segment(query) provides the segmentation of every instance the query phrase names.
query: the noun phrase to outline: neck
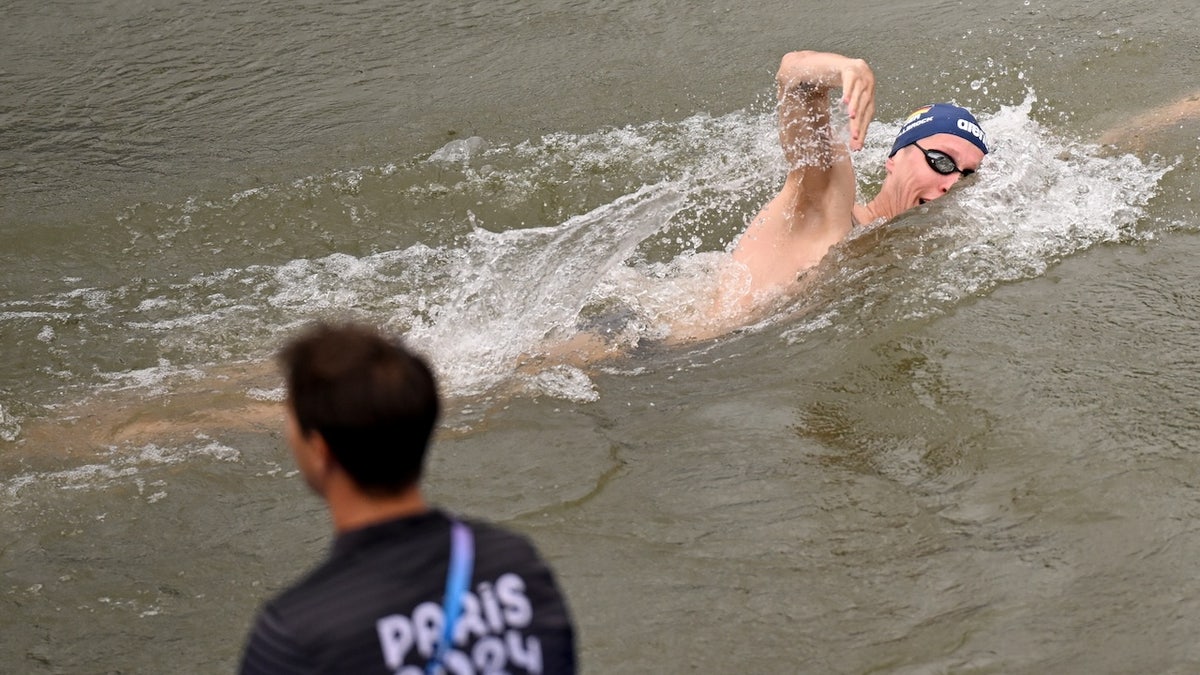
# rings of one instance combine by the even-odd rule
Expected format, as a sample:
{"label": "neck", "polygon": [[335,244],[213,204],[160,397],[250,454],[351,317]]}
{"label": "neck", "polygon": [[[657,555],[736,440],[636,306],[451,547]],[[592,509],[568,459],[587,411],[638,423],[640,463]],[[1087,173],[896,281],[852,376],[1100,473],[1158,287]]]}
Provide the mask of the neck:
{"label": "neck", "polygon": [[379,497],[364,493],[346,477],[329,485],[324,493],[335,529],[339,534],[397,518],[415,515],[427,512],[429,508],[422,495],[419,486],[415,484],[394,495]]}
{"label": "neck", "polygon": [[878,193],[868,204],[855,206],[855,216],[864,224],[881,220],[886,222],[909,210],[913,205],[914,186],[908,181],[898,178],[897,174],[889,172]]}
{"label": "neck", "polygon": [[877,221],[889,221],[908,209],[896,199],[891,197],[882,191],[870,203],[855,205],[854,210],[854,215],[858,222],[865,225]]}

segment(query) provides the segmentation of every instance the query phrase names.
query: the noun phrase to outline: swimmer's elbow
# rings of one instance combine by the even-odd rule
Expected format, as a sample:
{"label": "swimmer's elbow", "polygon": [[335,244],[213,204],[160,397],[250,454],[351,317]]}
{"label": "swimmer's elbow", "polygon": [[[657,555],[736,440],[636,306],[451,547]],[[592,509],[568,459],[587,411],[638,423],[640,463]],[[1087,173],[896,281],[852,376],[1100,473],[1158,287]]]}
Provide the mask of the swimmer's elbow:
{"label": "swimmer's elbow", "polygon": [[776,76],[776,81],[781,94],[799,89],[813,89],[817,83],[814,79],[816,74],[813,68],[813,62],[819,53],[811,50],[802,50],[787,53],[782,58]]}

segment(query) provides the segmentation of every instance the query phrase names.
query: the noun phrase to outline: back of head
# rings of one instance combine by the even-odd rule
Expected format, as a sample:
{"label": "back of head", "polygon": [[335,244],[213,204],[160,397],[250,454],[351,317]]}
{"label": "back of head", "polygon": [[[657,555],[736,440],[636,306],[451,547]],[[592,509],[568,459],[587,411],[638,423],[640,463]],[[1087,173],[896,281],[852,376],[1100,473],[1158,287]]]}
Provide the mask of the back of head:
{"label": "back of head", "polygon": [[288,391],[288,401],[303,433],[320,432],[335,459],[364,492],[382,496],[396,493],[419,481],[429,440],[441,409],[433,373],[422,359],[370,327],[351,323],[340,325],[318,324],[287,344],[280,354]]}
{"label": "back of head", "polygon": [[973,115],[967,109],[948,103],[935,103],[916,109],[904,121],[888,156],[893,156],[902,148],[935,134],[946,133],[958,136],[969,141],[977,147],[986,155],[989,151],[986,142],[986,135]]}

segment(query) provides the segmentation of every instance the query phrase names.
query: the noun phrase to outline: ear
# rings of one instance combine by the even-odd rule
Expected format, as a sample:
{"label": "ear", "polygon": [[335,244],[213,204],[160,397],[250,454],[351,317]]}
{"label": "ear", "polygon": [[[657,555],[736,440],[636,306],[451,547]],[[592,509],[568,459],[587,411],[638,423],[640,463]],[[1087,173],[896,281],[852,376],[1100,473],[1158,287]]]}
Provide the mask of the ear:
{"label": "ear", "polygon": [[891,174],[894,169],[894,165],[895,155],[887,158],[885,162],[885,169],[887,174]]}
{"label": "ear", "polygon": [[314,468],[319,476],[327,476],[337,465],[326,441],[320,432],[314,429],[306,435],[305,439]]}

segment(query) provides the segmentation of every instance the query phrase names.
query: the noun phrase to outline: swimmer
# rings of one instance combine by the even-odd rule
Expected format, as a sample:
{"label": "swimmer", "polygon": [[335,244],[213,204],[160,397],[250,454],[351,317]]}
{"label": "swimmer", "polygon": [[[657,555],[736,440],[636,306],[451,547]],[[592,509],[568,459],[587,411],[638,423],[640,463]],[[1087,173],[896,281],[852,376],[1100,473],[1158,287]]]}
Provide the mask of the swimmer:
{"label": "swimmer", "polygon": [[[735,264],[721,277],[707,325],[697,330],[680,327],[692,337],[711,337],[732,327],[768,300],[792,287],[802,273],[818,264],[831,248],[843,240],[857,226],[886,222],[915,207],[943,196],[962,178],[978,170],[988,150],[986,136],[973,115],[965,109],[948,103],[929,104],[912,112],[904,122],[885,163],[886,177],[877,195],[865,204],[856,201],[856,180],[850,152],[862,149],[875,111],[875,76],[866,61],[837,54],[798,50],[783,56],[777,75],[779,138],[789,170],[781,190],[752,219],[731,253]],[[829,100],[831,90],[841,88],[840,103],[849,115],[848,142],[832,127]]]}
{"label": "swimmer", "polygon": [[[905,121],[884,165],[888,175],[872,201],[858,204],[851,153],[862,148],[875,111],[874,73],[864,61],[835,54],[801,51],[784,55],[777,75],[780,141],[790,170],[780,191],[752,218],[728,258],[734,262],[714,281],[712,299],[697,299],[696,316],[674,323],[664,343],[682,343],[718,337],[749,324],[754,315],[773,307],[771,299],[796,293],[803,273],[814,266],[857,226],[889,220],[920,204],[943,195],[969,170],[978,170],[989,147],[974,117],[964,109],[941,104],[919,108]],[[208,370],[198,382],[188,377],[165,384],[169,393],[147,399],[144,392],[133,389],[58,408],[58,419],[26,424],[21,436],[31,447],[60,448],[64,455],[112,447],[190,439],[234,430],[256,432],[278,428],[285,416],[280,402],[248,399],[244,391],[277,389],[281,385],[273,368],[261,364],[230,364]],[[514,367],[517,373],[533,376],[560,363],[584,367],[629,356],[628,344],[610,338],[621,326],[594,324],[539,346]],[[1137,152],[1163,142],[1163,134],[1174,129],[1193,130],[1200,121],[1200,92],[1190,92],[1096,136],[1120,152]],[[828,94],[838,88],[850,119],[847,142],[831,124]],[[477,409],[493,400],[491,392],[475,400],[447,402]]]}

